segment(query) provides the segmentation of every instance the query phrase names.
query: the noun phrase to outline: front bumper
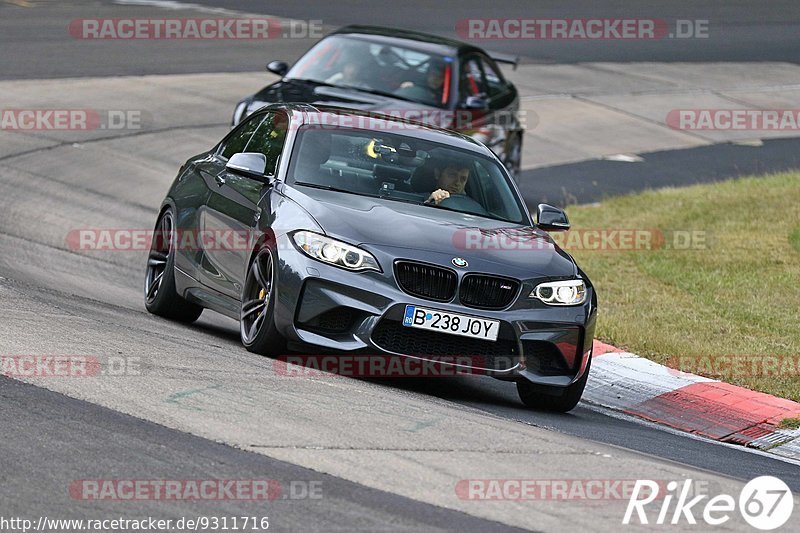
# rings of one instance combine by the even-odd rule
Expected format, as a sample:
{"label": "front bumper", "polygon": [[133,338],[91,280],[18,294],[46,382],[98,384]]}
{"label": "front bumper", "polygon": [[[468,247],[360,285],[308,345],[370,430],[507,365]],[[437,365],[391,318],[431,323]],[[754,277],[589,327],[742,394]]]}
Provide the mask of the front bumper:
{"label": "front bumper", "polygon": [[[428,361],[435,360],[442,366],[514,381],[522,378],[539,385],[565,387],[581,378],[586,371],[594,336],[596,317],[595,299],[589,283],[587,302],[581,306],[557,307],[527,300],[527,295],[533,287],[524,282],[514,302],[505,310],[484,310],[461,305],[457,295],[452,302],[438,302],[416,297],[403,291],[396,282],[391,267],[393,257],[377,257],[385,271],[354,273],[310,259],[286,241],[279,254],[275,316],[276,326],[293,350],[318,354],[356,354],[395,355]],[[407,304],[462,314],[500,320],[499,338],[493,342],[406,327],[401,324]],[[463,357],[456,362],[441,362],[438,358],[468,356],[466,365]]]}

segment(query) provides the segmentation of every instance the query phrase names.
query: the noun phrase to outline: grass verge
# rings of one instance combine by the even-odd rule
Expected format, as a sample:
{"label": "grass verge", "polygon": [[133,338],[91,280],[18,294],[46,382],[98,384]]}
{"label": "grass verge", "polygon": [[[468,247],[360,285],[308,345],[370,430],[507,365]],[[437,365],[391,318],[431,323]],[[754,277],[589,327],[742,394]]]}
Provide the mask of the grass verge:
{"label": "grass verge", "polygon": [[[663,364],[715,378],[800,402],[800,173],[785,173],[682,188],[670,188],[610,199],[596,206],[572,206],[567,210],[573,226],[564,243],[597,287],[600,310],[597,335],[600,339]],[[593,249],[571,235],[589,235],[593,229],[609,232],[615,229],[653,232],[655,246],[621,250]]]}
{"label": "grass verge", "polygon": [[783,429],[796,429],[800,428],[800,418],[786,418],[781,421],[779,427]]}

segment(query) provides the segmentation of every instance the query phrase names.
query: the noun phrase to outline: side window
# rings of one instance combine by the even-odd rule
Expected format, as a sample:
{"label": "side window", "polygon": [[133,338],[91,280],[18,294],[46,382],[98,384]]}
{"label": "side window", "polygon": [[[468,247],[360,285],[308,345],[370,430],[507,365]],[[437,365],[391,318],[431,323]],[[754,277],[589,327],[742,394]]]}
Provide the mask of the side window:
{"label": "side window", "polygon": [[226,139],[221,147],[219,154],[228,160],[234,154],[244,152],[248,142],[256,130],[259,124],[264,117],[263,115],[256,115],[245,122],[241,125]]}
{"label": "side window", "polygon": [[462,65],[460,80],[460,95],[462,101],[471,96],[479,96],[487,94],[487,90],[479,59],[475,56],[466,60]]}
{"label": "side window", "polygon": [[480,161],[476,163],[477,188],[479,197],[478,199],[487,211],[493,215],[510,220],[517,220],[524,218],[514,197],[510,187],[498,187],[498,182],[505,179],[500,174],[494,165],[486,166]]}
{"label": "side window", "polygon": [[278,162],[282,151],[288,127],[288,117],[282,113],[268,113],[263,121],[258,127],[253,135],[250,139],[244,151],[251,152],[258,152],[263,154],[267,157],[266,175],[274,175],[276,171]]}
{"label": "side window", "polygon": [[492,97],[504,93],[507,89],[506,83],[494,65],[490,61],[485,58],[483,58],[482,64],[489,96]]}

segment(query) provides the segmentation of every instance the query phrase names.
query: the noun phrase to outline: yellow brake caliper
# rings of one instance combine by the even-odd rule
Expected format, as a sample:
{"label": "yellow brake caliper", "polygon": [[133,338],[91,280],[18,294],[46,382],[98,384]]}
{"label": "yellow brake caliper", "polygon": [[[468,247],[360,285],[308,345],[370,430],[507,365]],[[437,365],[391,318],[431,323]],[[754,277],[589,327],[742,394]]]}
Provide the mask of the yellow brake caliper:
{"label": "yellow brake caliper", "polygon": [[[259,293],[259,299],[264,300],[267,294],[266,290],[262,288]],[[263,309],[258,313],[259,317],[264,311]]]}

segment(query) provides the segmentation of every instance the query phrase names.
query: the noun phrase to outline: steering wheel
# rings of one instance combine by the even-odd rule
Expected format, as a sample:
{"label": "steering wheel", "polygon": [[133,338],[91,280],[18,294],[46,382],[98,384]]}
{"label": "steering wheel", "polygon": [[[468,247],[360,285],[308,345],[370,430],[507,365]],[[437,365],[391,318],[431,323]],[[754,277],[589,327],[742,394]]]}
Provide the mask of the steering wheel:
{"label": "steering wheel", "polygon": [[466,194],[450,194],[450,196],[439,203],[443,207],[480,215],[489,215],[488,211],[478,202]]}

